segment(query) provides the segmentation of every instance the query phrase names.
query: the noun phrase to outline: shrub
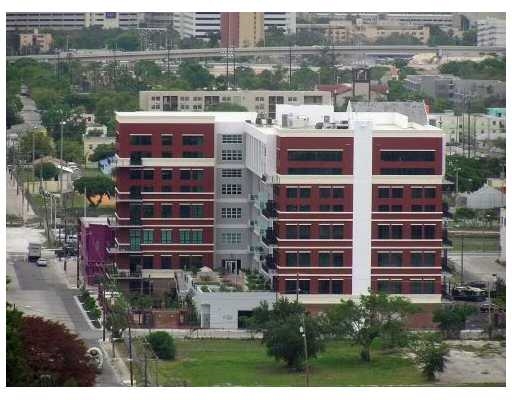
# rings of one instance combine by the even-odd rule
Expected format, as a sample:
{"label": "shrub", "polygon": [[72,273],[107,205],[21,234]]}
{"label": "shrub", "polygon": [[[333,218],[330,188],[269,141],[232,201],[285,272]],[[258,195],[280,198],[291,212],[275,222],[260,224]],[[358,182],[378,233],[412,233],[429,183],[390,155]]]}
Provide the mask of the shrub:
{"label": "shrub", "polygon": [[476,313],[477,311],[476,307],[465,304],[458,304],[456,305],[443,306],[436,309],[433,314],[433,322],[439,323],[439,327],[446,338],[458,339],[461,330],[465,328],[466,321],[468,317]]}
{"label": "shrub", "polygon": [[449,351],[447,347],[442,341],[439,335],[434,333],[426,333],[428,334],[418,335],[413,342],[412,348],[417,360],[421,366],[423,374],[425,375],[427,379],[431,381],[435,379],[435,372],[443,372],[448,353]]}
{"label": "shrub", "polygon": [[160,359],[169,360],[175,360],[176,349],[173,337],[166,332],[162,331],[158,331],[152,333],[147,336],[147,339],[153,350]]}

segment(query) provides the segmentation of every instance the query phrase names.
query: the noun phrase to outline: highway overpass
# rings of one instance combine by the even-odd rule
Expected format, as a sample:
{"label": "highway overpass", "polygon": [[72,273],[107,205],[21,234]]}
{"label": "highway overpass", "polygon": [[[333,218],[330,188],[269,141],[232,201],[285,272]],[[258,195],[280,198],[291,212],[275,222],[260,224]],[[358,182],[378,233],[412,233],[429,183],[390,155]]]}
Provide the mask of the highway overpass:
{"label": "highway overpass", "polygon": [[[154,50],[146,51],[130,51],[132,52],[105,50],[83,50],[72,52],[63,52],[59,54],[45,55],[7,56],[7,61],[14,61],[19,59],[30,58],[42,61],[55,62],[71,57],[72,59],[87,62],[133,61],[142,60],[164,60],[168,57],[172,60],[179,60],[193,58],[207,59],[206,58],[226,57],[226,48],[208,48],[206,49]],[[505,55],[505,47],[448,46],[398,46],[384,45],[382,46],[333,46],[329,48],[335,55],[386,57],[411,56],[424,53],[434,53],[441,57],[448,56],[473,56],[482,54],[493,53]],[[251,56],[288,56],[290,52],[290,47],[253,47],[247,48],[230,49],[229,54],[235,53],[236,57]],[[291,50],[293,56],[313,55],[322,53],[327,48],[320,46],[293,46]]]}

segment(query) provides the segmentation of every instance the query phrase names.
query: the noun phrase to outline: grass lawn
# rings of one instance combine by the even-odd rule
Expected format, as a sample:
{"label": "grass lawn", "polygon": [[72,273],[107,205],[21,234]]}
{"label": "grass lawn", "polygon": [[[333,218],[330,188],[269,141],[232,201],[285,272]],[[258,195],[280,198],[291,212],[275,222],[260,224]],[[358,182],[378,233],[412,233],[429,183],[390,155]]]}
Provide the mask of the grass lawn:
{"label": "grass lawn", "polygon": [[[467,252],[473,251],[484,252],[494,252],[499,251],[499,235],[493,236],[482,236],[464,236],[464,251]],[[453,247],[452,251],[460,252],[461,248],[461,236],[451,235],[449,237],[453,243]]]}
{"label": "grass lawn", "polygon": [[[159,362],[159,380],[160,384],[177,379],[186,379],[191,386],[304,386],[304,373],[289,372],[284,364],[266,355],[266,349],[259,341],[243,340],[176,340],[177,352],[177,360],[170,362]],[[372,351],[372,362],[366,363],[359,360],[359,348],[340,341],[327,343],[326,351],[310,362],[310,386],[353,386],[376,385],[423,385],[428,383],[410,360],[405,359],[396,354],[386,354],[377,350]]]}

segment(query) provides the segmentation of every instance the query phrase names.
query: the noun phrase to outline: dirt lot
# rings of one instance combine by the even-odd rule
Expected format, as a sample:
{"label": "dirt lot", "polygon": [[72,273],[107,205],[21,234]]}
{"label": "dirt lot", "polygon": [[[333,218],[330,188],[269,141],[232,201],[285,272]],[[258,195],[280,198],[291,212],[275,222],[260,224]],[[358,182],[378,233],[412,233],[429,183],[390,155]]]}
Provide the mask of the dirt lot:
{"label": "dirt lot", "polygon": [[506,352],[505,341],[484,341],[462,340],[446,341],[450,348],[449,356],[443,373],[438,376],[438,383],[446,385],[475,384],[505,384],[506,380]]}

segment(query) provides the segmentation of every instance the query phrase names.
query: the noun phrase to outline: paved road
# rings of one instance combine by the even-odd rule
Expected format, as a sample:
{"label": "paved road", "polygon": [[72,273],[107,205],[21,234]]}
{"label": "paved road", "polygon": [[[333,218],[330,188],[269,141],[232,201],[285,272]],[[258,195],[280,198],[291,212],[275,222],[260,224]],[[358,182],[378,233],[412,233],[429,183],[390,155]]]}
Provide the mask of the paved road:
{"label": "paved road", "polygon": [[[101,331],[90,327],[76,302],[74,296],[78,295],[78,290],[70,288],[64,273],[56,270],[56,265],[51,258],[48,267],[37,267],[34,263],[30,263],[25,260],[25,252],[19,250],[20,244],[11,245],[11,251],[7,257],[7,274],[12,280],[7,291],[7,301],[13,303],[26,314],[41,316],[45,318],[59,321],[66,325],[70,330],[76,333],[85,341],[87,346],[98,346],[101,335]],[[120,381],[109,362],[105,362],[103,373],[97,376],[96,386],[120,386]],[[30,228],[7,228],[7,240],[16,242],[16,237],[30,231]]]}
{"label": "paved road", "polygon": [[[505,279],[506,277],[506,268],[496,262],[497,258],[499,257],[499,253],[464,253],[464,258],[463,262],[464,266],[464,281],[488,281],[494,273],[499,277]],[[448,257],[454,262],[455,268],[459,273],[461,270],[461,262],[460,253],[452,253]]]}

